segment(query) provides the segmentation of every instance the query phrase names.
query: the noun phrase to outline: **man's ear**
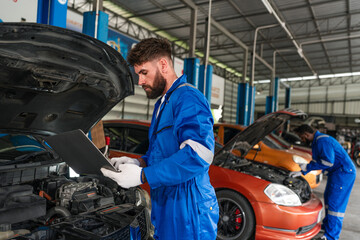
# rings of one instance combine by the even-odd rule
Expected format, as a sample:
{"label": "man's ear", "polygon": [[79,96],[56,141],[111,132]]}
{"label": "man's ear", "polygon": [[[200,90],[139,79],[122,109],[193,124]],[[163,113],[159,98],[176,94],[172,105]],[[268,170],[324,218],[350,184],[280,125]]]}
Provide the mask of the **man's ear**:
{"label": "man's ear", "polygon": [[159,62],[160,66],[160,69],[161,73],[165,73],[169,70],[168,69],[169,64],[167,59],[165,58],[160,58]]}
{"label": "man's ear", "polygon": [[304,134],[307,139],[311,139],[313,134],[309,133],[310,132],[305,132]]}

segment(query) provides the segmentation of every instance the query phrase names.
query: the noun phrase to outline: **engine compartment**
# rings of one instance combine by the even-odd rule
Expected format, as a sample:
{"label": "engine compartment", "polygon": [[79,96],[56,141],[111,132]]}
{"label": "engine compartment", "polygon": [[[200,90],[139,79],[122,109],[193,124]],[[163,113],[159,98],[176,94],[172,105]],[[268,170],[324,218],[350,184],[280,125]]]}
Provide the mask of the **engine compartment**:
{"label": "engine compartment", "polygon": [[283,169],[279,168],[266,164],[258,162],[248,160],[237,156],[232,153],[227,152],[216,156],[216,158],[214,161],[214,165],[226,168],[251,175],[255,177],[269,181],[269,182],[281,184],[289,188],[293,191],[299,196],[301,203],[304,203],[310,200],[311,196],[311,189],[308,183],[304,178],[300,177],[293,178],[289,176],[290,171]]}
{"label": "engine compartment", "polygon": [[146,197],[144,191],[138,188],[122,189],[114,182],[101,176],[91,176],[72,178],[68,178],[62,175],[52,175],[46,178],[34,180],[23,184],[4,186],[0,187],[0,239],[61,239],[148,239],[150,223],[149,215],[144,204]]}

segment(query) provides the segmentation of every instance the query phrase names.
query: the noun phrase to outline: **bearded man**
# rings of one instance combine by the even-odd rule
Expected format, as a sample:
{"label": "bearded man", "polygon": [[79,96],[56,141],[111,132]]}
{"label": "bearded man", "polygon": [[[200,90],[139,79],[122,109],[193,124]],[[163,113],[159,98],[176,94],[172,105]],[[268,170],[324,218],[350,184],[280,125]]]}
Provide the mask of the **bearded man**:
{"label": "bearded man", "polygon": [[161,98],[156,102],[149,131],[149,148],[146,154],[138,159],[123,157],[111,160],[120,172],[113,172],[106,169],[101,169],[104,175],[111,178],[124,188],[133,187],[148,182],[151,189],[151,200],[152,206],[151,219],[155,228],[154,239],[174,239],[216,239],[217,231],[217,224],[219,217],[219,209],[214,189],[210,183],[208,171],[213,159],[214,149],[213,119],[208,101],[201,92],[186,82],[186,75],[176,76],[171,58],[171,44],[165,39],[150,38],[140,41],[130,52],[127,59],[130,65],[134,66],[135,73],[139,75],[139,84],[145,91],[149,99]]}

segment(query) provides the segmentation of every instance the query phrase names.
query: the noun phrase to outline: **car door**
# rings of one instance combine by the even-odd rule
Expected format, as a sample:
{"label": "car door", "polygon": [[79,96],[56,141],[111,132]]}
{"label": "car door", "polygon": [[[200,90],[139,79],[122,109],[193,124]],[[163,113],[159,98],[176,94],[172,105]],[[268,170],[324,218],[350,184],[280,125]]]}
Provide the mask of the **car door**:
{"label": "car door", "polygon": [[114,157],[125,156],[123,155],[137,157],[141,156],[145,154],[147,150],[149,145],[148,134],[148,128],[147,126],[131,124],[127,123],[104,123],[104,127],[105,135],[110,138],[110,142],[109,146],[110,152],[110,158]]}

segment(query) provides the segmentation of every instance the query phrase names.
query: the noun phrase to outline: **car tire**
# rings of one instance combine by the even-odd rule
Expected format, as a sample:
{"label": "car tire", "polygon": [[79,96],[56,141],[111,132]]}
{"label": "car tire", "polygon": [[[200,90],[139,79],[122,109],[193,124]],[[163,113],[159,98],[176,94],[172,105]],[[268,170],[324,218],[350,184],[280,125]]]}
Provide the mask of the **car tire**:
{"label": "car tire", "polygon": [[252,238],[255,230],[255,218],[253,210],[250,204],[245,197],[238,193],[228,190],[221,190],[216,193],[219,205],[219,216],[217,240],[218,239],[234,240],[241,239],[243,240]]}
{"label": "car tire", "polygon": [[360,167],[360,161],[359,150],[357,150],[355,151],[353,157],[354,155],[353,159],[355,163],[357,166],[358,167]]}

